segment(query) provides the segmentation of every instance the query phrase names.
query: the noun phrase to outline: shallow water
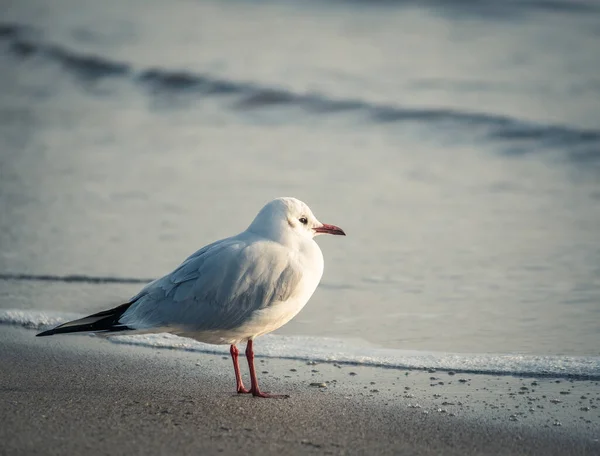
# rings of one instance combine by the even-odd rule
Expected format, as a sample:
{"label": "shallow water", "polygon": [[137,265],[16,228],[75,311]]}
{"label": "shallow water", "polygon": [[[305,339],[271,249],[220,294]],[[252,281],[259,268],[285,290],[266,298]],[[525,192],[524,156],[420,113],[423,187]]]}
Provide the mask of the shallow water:
{"label": "shallow water", "polygon": [[[327,263],[322,285],[300,315],[277,333],[287,335],[361,339],[366,346],[447,352],[599,355],[600,339],[600,58],[594,50],[600,31],[600,5],[596,2],[480,2],[475,5],[449,1],[411,2],[173,2],[47,2],[27,0],[3,7],[0,39],[0,273],[152,278],[167,272],[201,244],[242,231],[265,201],[289,194],[307,201],[322,221],[343,226],[348,238],[319,239]],[[0,307],[84,313],[130,297],[140,285],[60,284],[0,280]]]}

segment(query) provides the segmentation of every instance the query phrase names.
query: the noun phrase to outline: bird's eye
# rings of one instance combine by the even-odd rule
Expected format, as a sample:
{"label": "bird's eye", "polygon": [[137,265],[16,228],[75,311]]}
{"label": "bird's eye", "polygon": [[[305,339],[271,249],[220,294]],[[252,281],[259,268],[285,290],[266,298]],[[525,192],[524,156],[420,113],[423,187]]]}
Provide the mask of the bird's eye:
{"label": "bird's eye", "polygon": [[308,221],[306,217],[302,217],[298,220],[303,224],[305,225],[309,222]]}

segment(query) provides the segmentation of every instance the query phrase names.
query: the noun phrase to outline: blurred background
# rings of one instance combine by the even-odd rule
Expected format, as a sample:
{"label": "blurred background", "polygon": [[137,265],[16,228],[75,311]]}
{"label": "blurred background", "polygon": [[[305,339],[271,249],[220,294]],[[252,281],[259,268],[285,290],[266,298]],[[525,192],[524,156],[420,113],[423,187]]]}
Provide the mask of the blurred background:
{"label": "blurred background", "polygon": [[347,238],[318,238],[327,263],[322,284],[302,313],[277,333],[359,340],[366,345],[431,351],[589,355],[600,353],[600,2],[588,0],[320,0],[127,0],[0,0],[0,275],[0,308],[87,313],[129,299],[142,285],[44,282],[7,279],[16,273],[150,279],[168,272],[195,250],[209,242],[243,231],[263,204],[276,196],[294,196],[307,202],[321,221],[344,227]]}

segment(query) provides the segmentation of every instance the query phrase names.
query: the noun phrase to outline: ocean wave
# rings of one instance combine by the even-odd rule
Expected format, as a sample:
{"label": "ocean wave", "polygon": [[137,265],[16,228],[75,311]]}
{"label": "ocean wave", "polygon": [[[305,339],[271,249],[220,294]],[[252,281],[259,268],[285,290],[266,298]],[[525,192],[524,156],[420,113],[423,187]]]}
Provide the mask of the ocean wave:
{"label": "ocean wave", "polygon": [[406,107],[374,103],[358,99],[337,99],[319,93],[298,93],[284,88],[270,87],[248,82],[230,80],[199,73],[161,68],[136,69],[130,64],[95,55],[83,54],[34,38],[36,34],[29,27],[13,24],[0,24],[0,41],[8,42],[9,48],[15,56],[25,59],[37,56],[62,65],[66,71],[87,79],[97,79],[109,77],[122,77],[154,94],[179,92],[201,96],[231,96],[235,102],[229,105],[240,111],[267,109],[274,106],[299,108],[311,114],[330,115],[341,113],[351,113],[375,124],[414,123],[449,126],[476,138],[480,137],[503,143],[507,154],[520,154],[538,151],[542,148],[556,148],[567,151],[571,160],[585,162],[600,160],[600,130],[578,128],[569,126],[540,124],[504,115],[480,112],[472,112],[448,108],[428,108]]}
{"label": "ocean wave", "polygon": [[0,38],[9,41],[9,48],[13,54],[22,58],[43,57],[63,65],[67,70],[87,78],[99,78],[109,76],[126,76],[130,71],[130,66],[125,63],[117,62],[95,55],[90,55],[75,53],[56,45],[41,42],[31,38],[27,38],[21,35],[29,36],[33,34],[28,27],[13,26],[6,24],[0,24]]}
{"label": "ocean wave", "polygon": [[[399,369],[433,369],[461,373],[530,376],[531,377],[554,377],[578,379],[600,380],[600,357],[566,356],[545,356],[502,354],[461,354],[412,351],[377,348],[360,345],[356,342],[329,338],[294,336],[285,336],[269,334],[260,338],[260,357],[300,360]],[[113,343],[132,345],[161,349],[180,350],[196,352],[227,355],[229,350],[228,346],[209,345],[169,334],[157,334],[112,336],[107,339]],[[83,315],[50,312],[13,310],[0,310],[0,324],[16,325],[31,329],[43,330]]]}
{"label": "ocean wave", "polygon": [[506,1],[484,0],[367,0],[350,0],[355,4],[361,4],[370,6],[379,5],[415,6],[433,8],[438,12],[444,14],[459,12],[465,15],[476,15],[484,18],[488,17],[494,20],[504,17],[512,17],[535,12],[569,14],[592,14],[600,12],[600,6],[592,0],[514,0]]}
{"label": "ocean wave", "polygon": [[157,68],[147,70],[141,71],[137,74],[137,80],[148,85],[157,90],[163,91],[194,90],[207,95],[216,94],[235,94],[244,91],[244,86],[230,81],[217,79],[198,74],[182,71],[169,71]]}
{"label": "ocean wave", "polygon": [[126,284],[147,284],[155,279],[133,278],[111,277],[105,277],[82,275],[67,275],[61,276],[57,275],[37,274],[4,273],[3,273],[0,273],[0,280],[33,281],[65,282],[70,283],[78,283],[101,284],[111,283]]}
{"label": "ocean wave", "polygon": [[[70,274],[66,275],[34,274],[12,273],[0,273],[0,280],[11,281],[30,281],[53,282],[75,283],[98,284],[140,284],[145,285],[157,279],[153,278],[118,277],[110,276],[97,276]],[[327,289],[341,290],[355,288],[351,285],[322,282],[318,286]]]}

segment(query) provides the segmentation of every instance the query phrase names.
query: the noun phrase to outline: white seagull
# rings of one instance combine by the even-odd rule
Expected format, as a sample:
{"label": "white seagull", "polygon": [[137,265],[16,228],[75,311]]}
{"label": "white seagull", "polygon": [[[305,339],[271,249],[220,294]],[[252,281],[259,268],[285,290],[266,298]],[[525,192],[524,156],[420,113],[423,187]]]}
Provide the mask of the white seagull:
{"label": "white seagull", "polygon": [[[324,266],[322,252],[313,239],[318,234],[346,235],[341,228],[319,222],[306,204],[294,198],[285,197],[275,199],[264,206],[247,229],[240,234],[207,245],[190,256],[172,272],[148,284],[132,299],[118,307],[62,324],[37,336],[78,332],[135,334],[166,332],[212,344],[229,344],[236,378],[237,393],[248,393],[260,397],[278,397],[260,391],[254,365],[253,339],[277,329],[292,319],[307,303],[320,281]],[[239,368],[237,343],[247,342],[245,352],[250,370],[251,386],[249,390],[244,387]]]}

